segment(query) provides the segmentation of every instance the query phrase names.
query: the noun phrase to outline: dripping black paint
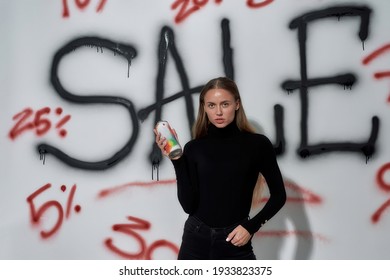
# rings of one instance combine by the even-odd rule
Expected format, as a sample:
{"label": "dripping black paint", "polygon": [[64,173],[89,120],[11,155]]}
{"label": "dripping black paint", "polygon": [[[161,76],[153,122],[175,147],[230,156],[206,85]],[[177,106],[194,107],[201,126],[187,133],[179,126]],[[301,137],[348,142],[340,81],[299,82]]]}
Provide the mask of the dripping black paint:
{"label": "dripping black paint", "polygon": [[334,17],[340,18],[344,16],[350,16],[360,18],[360,25],[358,35],[362,43],[367,39],[371,9],[364,6],[341,6],[337,7],[333,7],[304,14],[291,21],[289,25],[290,29],[297,29],[298,37],[300,61],[300,70],[301,80],[297,81],[285,81],[281,86],[289,93],[299,88],[301,104],[301,141],[300,146],[297,151],[300,156],[304,158],[312,155],[335,151],[360,152],[364,154],[367,160],[375,151],[375,145],[379,130],[379,117],[373,116],[371,121],[372,125],[370,136],[366,142],[340,142],[330,143],[308,144],[308,131],[307,124],[308,118],[309,100],[308,89],[312,87],[331,84],[338,84],[350,89],[356,80],[355,74],[349,73],[332,77],[312,78],[308,78],[307,67],[306,45],[307,37],[307,27],[312,21]]}
{"label": "dripping black paint", "polygon": [[[202,84],[191,87],[181,56],[176,46],[174,33],[171,28],[164,26],[161,30],[159,43],[157,51],[158,69],[156,80],[155,103],[141,109],[137,112],[132,102],[126,98],[114,96],[81,96],[70,93],[62,86],[58,76],[58,66],[61,59],[70,52],[81,46],[93,46],[99,50],[108,49],[125,58],[130,65],[132,59],[136,57],[137,52],[135,48],[129,45],[116,43],[106,39],[94,37],[84,37],[73,40],[57,51],[53,60],[51,74],[51,82],[54,88],[61,98],[77,104],[94,104],[99,103],[121,105],[127,109],[132,122],[132,133],[127,143],[112,156],[104,160],[96,162],[87,162],[72,158],[59,149],[48,144],[38,144],[38,150],[43,159],[46,153],[52,154],[65,163],[76,168],[88,170],[106,170],[117,164],[130,154],[138,137],[139,121],[143,121],[155,110],[155,122],[161,119],[164,105],[181,98],[185,99],[188,127],[190,131],[194,121],[194,110],[191,95],[199,93],[203,86]],[[303,158],[312,155],[335,151],[362,152],[368,159],[375,151],[375,145],[379,128],[379,120],[375,115],[372,119],[372,129],[371,134],[367,142],[359,143],[350,142],[336,143],[322,143],[308,146],[307,120],[308,116],[308,88],[329,84],[338,84],[351,89],[356,80],[355,75],[350,73],[336,76],[308,79],[306,67],[306,33],[307,25],[312,21],[331,17],[356,16],[361,18],[359,36],[362,41],[367,40],[370,9],[366,7],[343,6],[330,8],[305,14],[293,20],[290,25],[290,29],[298,29],[298,40],[300,49],[301,81],[285,81],[282,85],[283,89],[290,93],[299,88],[301,103],[301,142],[297,153]],[[222,38],[222,61],[225,76],[234,79],[233,49],[231,43],[229,20],[223,18],[221,22]],[[170,54],[173,59],[183,90],[165,98],[164,86],[166,74],[166,66]],[[274,146],[275,152],[281,156],[285,151],[286,143],[284,133],[284,108],[278,104],[274,106],[274,118],[276,129],[276,138]],[[155,166],[159,164],[162,158],[161,153],[152,141],[153,148],[149,156],[151,163]],[[150,139],[154,139],[153,134]]]}
{"label": "dripping black paint", "polygon": [[84,46],[96,46],[97,50],[105,48],[111,50],[117,55],[124,57],[130,65],[132,59],[136,57],[136,49],[130,46],[123,44],[115,43],[109,40],[96,37],[84,37],[73,40],[58,50],[55,55],[52,63],[51,74],[51,83],[54,88],[61,98],[73,103],[80,104],[111,104],[124,106],[127,110],[132,121],[133,130],[129,140],[123,147],[110,157],[104,160],[96,162],[88,162],[76,159],[70,156],[54,146],[44,143],[38,145],[38,150],[44,160],[46,152],[52,154],[62,161],[71,166],[82,169],[97,170],[102,170],[107,169],[118,163],[130,153],[134,145],[138,135],[139,126],[134,106],[132,102],[128,99],[111,95],[105,96],[100,96],[94,95],[84,96],[76,95],[70,92],[63,87],[58,76],[58,69],[60,61],[68,54],[78,48]]}

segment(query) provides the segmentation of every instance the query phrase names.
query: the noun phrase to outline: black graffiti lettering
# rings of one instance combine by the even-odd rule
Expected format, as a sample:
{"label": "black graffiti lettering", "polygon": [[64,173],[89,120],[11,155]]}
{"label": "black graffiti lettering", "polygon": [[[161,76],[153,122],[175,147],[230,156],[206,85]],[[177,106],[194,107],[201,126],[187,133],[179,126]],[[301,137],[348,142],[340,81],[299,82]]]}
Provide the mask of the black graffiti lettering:
{"label": "black graffiti lettering", "polygon": [[[158,52],[158,71],[156,83],[156,91],[155,95],[156,101],[153,105],[139,111],[138,115],[142,122],[152,110],[155,110],[155,114],[154,123],[162,119],[162,106],[180,97],[184,97],[185,101],[187,116],[189,127],[191,127],[194,122],[194,109],[191,94],[197,92],[190,88],[189,81],[181,58],[174,42],[174,33],[170,27],[163,27],[161,31]],[[179,76],[183,91],[165,99],[164,98],[165,89],[164,88],[167,62],[169,53],[171,53],[174,62]],[[153,140],[152,152],[150,154],[150,159],[153,165],[156,166],[160,163],[162,156],[161,152]]]}
{"label": "black graffiti lettering", "polygon": [[[191,87],[183,62],[175,43],[173,30],[166,26],[161,29],[159,45],[157,50],[158,66],[155,93],[155,103],[148,106],[136,112],[133,103],[128,99],[111,95],[104,96],[90,95],[84,96],[76,95],[66,90],[62,85],[58,76],[58,67],[62,58],[74,50],[82,46],[93,46],[100,50],[107,49],[125,58],[130,66],[132,59],[136,57],[136,50],[132,46],[116,43],[109,40],[95,37],[83,37],[70,42],[58,50],[53,59],[51,71],[51,83],[60,97],[70,102],[81,104],[111,104],[124,106],[129,113],[132,124],[132,132],[128,141],[122,148],[109,158],[96,162],[87,162],[71,157],[59,149],[46,143],[39,144],[37,148],[41,156],[49,153],[55,156],[60,160],[73,167],[89,170],[102,170],[110,168],[130,154],[138,136],[139,125],[138,120],[143,121],[155,110],[154,123],[162,118],[163,112],[163,107],[167,104],[183,97],[185,102],[188,125],[190,132],[195,120],[192,95],[200,92],[204,84]],[[296,81],[290,80],[283,82],[282,87],[289,92],[299,89],[301,105],[301,122],[300,129],[301,142],[297,151],[301,157],[333,151],[341,151],[362,152],[368,159],[374,152],[379,129],[379,119],[375,115],[372,119],[372,126],[371,133],[367,142],[357,143],[351,142],[308,144],[308,133],[307,124],[309,104],[308,89],[317,86],[332,84],[338,84],[350,89],[356,81],[356,76],[352,73],[326,77],[308,78],[306,67],[306,48],[307,26],[311,21],[329,17],[356,16],[361,18],[359,37],[363,41],[368,37],[368,30],[370,9],[365,7],[335,7],[305,14],[293,20],[290,24],[290,29],[297,29],[300,55],[300,80]],[[231,43],[229,20],[223,19],[221,23],[222,42],[221,46],[223,53],[221,58],[225,76],[234,79],[233,49]],[[284,108],[278,104],[274,106],[274,119],[276,130],[276,137],[274,148],[277,155],[284,154],[286,143],[284,133]],[[168,57],[172,57],[181,84],[182,90],[166,97],[164,86],[165,82]],[[152,164],[158,165],[162,158],[161,152],[153,141],[153,147],[149,156]]]}
{"label": "black graffiti lettering", "polygon": [[233,50],[231,46],[230,26],[229,21],[230,20],[224,19],[221,22],[222,35],[222,39],[223,61],[223,65],[226,78],[227,77],[233,80],[235,79],[234,73],[233,56]]}
{"label": "black graffiti lettering", "polygon": [[[168,50],[172,49],[172,54],[174,59],[178,65],[183,66],[182,61],[177,52],[175,44],[173,39],[174,35],[173,31],[170,28],[166,27],[161,30],[160,42],[158,52],[159,70],[156,89],[156,97],[159,93],[161,96],[163,88],[161,90],[165,76],[165,67],[168,57]],[[230,46],[230,37],[229,22],[227,19],[223,19],[221,23],[222,28],[223,54],[223,63],[225,75],[230,78],[234,79],[234,71],[232,59],[232,49]],[[162,106],[175,100],[184,97],[188,97],[184,91],[182,91],[165,98],[160,99],[159,101],[157,96],[157,102],[139,110],[138,114],[139,120],[144,121],[149,115],[149,114],[158,108],[162,109]],[[191,95],[194,94],[199,93],[204,85],[204,84],[188,89]],[[194,118],[190,111],[187,111],[187,117],[189,121],[189,126],[192,126]],[[179,72],[185,68],[183,67],[177,67],[180,77],[186,77],[186,74]],[[188,83],[187,77],[185,81]]]}
{"label": "black graffiti lettering", "polygon": [[[141,121],[143,121],[148,117],[151,112],[155,111],[154,123],[162,119],[162,110],[163,106],[177,99],[184,97],[185,100],[188,125],[190,133],[195,120],[193,101],[191,96],[200,92],[204,84],[190,88],[189,81],[181,58],[175,44],[174,37],[174,33],[172,29],[168,27],[164,27],[161,31],[160,36],[160,41],[158,49],[158,71],[156,85],[156,102],[142,109],[138,112],[138,116]],[[230,35],[229,22],[226,18],[221,21],[222,35],[222,43],[223,55],[222,57],[225,75],[231,78],[234,78],[234,71],[232,57],[233,51],[230,45]],[[166,66],[168,59],[169,53],[172,55],[180,80],[183,90],[166,98],[164,92],[164,87],[166,72]],[[153,166],[158,166],[162,158],[161,152],[154,142],[150,155],[150,159]]]}
{"label": "black graffiti lettering", "polygon": [[[121,97],[111,96],[81,96],[73,94],[65,89],[62,85],[58,76],[58,66],[63,57],[81,46],[90,46],[95,47],[99,50],[108,49],[121,56],[127,59],[130,68],[131,61],[136,55],[136,50],[132,46],[116,43],[105,39],[94,37],[84,37],[73,40],[58,50],[53,59],[51,73],[51,83],[61,98],[74,103],[85,104],[94,104],[98,103],[109,104],[115,104],[125,106],[129,112],[133,128],[132,134],[125,146],[108,159],[97,162],[88,162],[79,160],[71,157],[59,149],[49,144],[45,143],[39,144],[37,148],[43,161],[46,154],[52,154],[60,160],[73,167],[89,170],[100,170],[107,169],[118,163],[131,152],[138,135],[139,126],[138,119],[144,121],[155,110],[155,122],[161,119],[163,106],[171,102],[183,97],[185,98],[186,109],[189,128],[190,132],[194,122],[194,109],[191,95],[199,93],[204,85],[203,84],[190,88],[189,81],[183,63],[175,44],[174,37],[174,33],[170,27],[163,27],[161,31],[159,47],[158,48],[158,72],[156,82],[156,102],[136,112],[133,103],[129,100]],[[230,35],[229,22],[226,18],[221,21],[222,33],[223,63],[225,76],[234,79],[234,70],[232,58],[233,51],[230,45]],[[164,87],[166,72],[166,66],[169,54],[171,54],[177,70],[183,90],[165,98]],[[158,164],[161,160],[162,156],[160,151],[154,143],[150,157],[152,164]]]}
{"label": "black graffiti lettering", "polygon": [[[230,78],[230,79],[234,80],[234,74],[233,53],[233,49],[231,46],[230,23],[228,19],[224,19],[221,21],[222,37],[222,45],[223,55],[222,57],[225,76]],[[274,118],[276,130],[276,139],[273,145],[276,155],[281,155],[285,152],[285,148],[286,144],[284,134],[284,108],[278,104],[274,106]]]}
{"label": "black graffiti lettering", "polygon": [[107,49],[112,51],[117,55],[124,57],[128,62],[130,68],[131,60],[136,57],[136,50],[131,46],[113,42],[109,40],[96,37],[83,37],[73,40],[64,46],[57,51],[53,59],[51,71],[51,83],[60,97],[70,102],[81,104],[111,104],[124,106],[128,111],[132,124],[132,133],[127,143],[118,151],[108,158],[104,160],[96,162],[88,162],[76,159],[71,157],[59,149],[51,145],[44,143],[38,145],[38,152],[43,156],[48,153],[52,154],[60,160],[69,165],[77,168],[89,170],[102,170],[110,168],[118,163],[131,152],[138,135],[139,125],[135,109],[133,104],[130,100],[120,97],[111,95],[107,96],[99,96],[95,95],[83,96],[73,94],[65,89],[62,85],[58,76],[58,66],[63,57],[78,48],[84,46],[92,46],[102,50]]}
{"label": "black graffiti lettering", "polygon": [[375,144],[377,139],[379,128],[379,118],[376,116],[372,117],[372,126],[370,135],[367,142],[355,143],[356,142],[323,143],[312,145],[308,145],[308,133],[307,124],[309,104],[308,91],[310,87],[332,84],[340,84],[351,89],[356,80],[355,75],[351,73],[330,77],[315,78],[309,79],[307,72],[306,47],[307,31],[307,27],[310,22],[320,19],[332,17],[352,16],[360,18],[360,26],[358,34],[361,41],[364,42],[368,36],[369,18],[371,11],[368,7],[362,6],[338,6],[312,12],[305,14],[291,21],[289,25],[290,29],[297,29],[298,33],[299,50],[300,58],[300,69],[301,81],[286,81],[281,85],[287,92],[291,92],[295,89],[299,89],[301,104],[301,120],[300,129],[301,141],[300,146],[297,151],[300,156],[304,158],[310,155],[325,153],[325,152],[340,151],[361,152],[365,155],[367,159],[375,152]]}
{"label": "black graffiti lettering", "polygon": [[284,109],[281,105],[277,104],[274,107],[274,119],[276,130],[276,137],[275,144],[273,144],[273,145],[276,155],[280,155],[284,154],[285,150],[286,143],[284,133]]}

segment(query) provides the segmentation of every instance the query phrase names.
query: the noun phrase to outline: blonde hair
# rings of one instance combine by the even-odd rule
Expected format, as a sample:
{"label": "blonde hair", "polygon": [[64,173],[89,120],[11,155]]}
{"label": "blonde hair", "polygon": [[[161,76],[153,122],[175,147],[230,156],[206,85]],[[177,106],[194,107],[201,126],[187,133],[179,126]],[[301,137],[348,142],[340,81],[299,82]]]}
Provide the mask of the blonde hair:
{"label": "blonde hair", "polygon": [[[231,93],[236,101],[240,103],[240,105],[235,115],[235,120],[236,124],[240,131],[255,133],[255,130],[249,122],[246,116],[245,111],[243,105],[241,101],[241,97],[236,83],[232,80],[226,77],[219,77],[211,80],[204,86],[200,94],[199,99],[199,106],[197,118],[192,130],[194,140],[200,138],[206,135],[209,123],[207,115],[204,109],[204,99],[207,92],[212,89],[223,89]],[[262,194],[264,188],[265,182],[263,176],[259,173],[258,179],[254,188],[252,199],[252,206],[254,206],[261,202]]]}
{"label": "blonde hair", "polygon": [[236,124],[240,131],[255,133],[255,131],[247,119],[243,106],[238,88],[234,81],[226,77],[219,77],[209,81],[203,88],[200,94],[199,99],[199,106],[197,118],[192,131],[194,140],[200,138],[206,135],[209,122],[207,115],[204,109],[204,99],[207,92],[212,89],[223,89],[231,93],[236,101],[241,104],[236,112],[235,119]]}
{"label": "blonde hair", "polygon": [[252,205],[251,203],[252,208],[258,207],[262,202],[263,194],[264,189],[266,185],[267,185],[264,177],[259,173],[257,181],[253,191],[252,200]]}

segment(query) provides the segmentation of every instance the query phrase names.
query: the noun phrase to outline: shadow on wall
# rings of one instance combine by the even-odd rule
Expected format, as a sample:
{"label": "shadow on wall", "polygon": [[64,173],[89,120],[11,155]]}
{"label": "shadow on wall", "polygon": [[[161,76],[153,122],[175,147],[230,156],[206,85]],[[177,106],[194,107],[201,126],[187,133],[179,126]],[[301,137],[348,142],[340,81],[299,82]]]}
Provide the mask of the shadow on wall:
{"label": "shadow on wall", "polygon": [[313,250],[313,245],[315,236],[312,232],[307,215],[304,202],[305,200],[300,192],[295,192],[292,194],[291,190],[288,186],[291,184],[297,186],[293,183],[288,183],[286,184],[287,190],[287,202],[281,210],[266,224],[256,233],[253,239],[253,247],[257,259],[266,259],[270,260],[283,259],[293,259],[302,260],[311,259],[311,255]]}
{"label": "shadow on wall", "polygon": [[[315,236],[312,232],[306,212],[305,203],[321,203],[321,198],[312,193],[302,188],[290,179],[284,177],[287,195],[287,201],[283,208],[267,223],[256,233],[252,240],[253,249],[257,259],[275,260],[278,259],[294,259],[301,260],[310,259],[313,249],[314,238]],[[264,191],[269,192],[264,179],[263,194],[261,200],[251,211],[251,215],[258,213],[268,199]],[[257,133],[265,134],[263,128],[257,122],[250,120],[251,125],[254,127]]]}

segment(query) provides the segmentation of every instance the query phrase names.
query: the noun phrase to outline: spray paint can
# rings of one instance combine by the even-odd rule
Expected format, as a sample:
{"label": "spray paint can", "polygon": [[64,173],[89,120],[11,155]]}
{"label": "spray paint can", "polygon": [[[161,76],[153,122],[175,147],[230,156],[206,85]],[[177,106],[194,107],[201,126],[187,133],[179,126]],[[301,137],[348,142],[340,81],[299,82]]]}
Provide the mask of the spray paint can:
{"label": "spray paint can", "polygon": [[155,128],[161,135],[161,136],[166,138],[167,143],[165,147],[164,148],[168,155],[171,159],[182,155],[182,148],[177,139],[171,127],[167,121],[160,121],[156,124]]}

